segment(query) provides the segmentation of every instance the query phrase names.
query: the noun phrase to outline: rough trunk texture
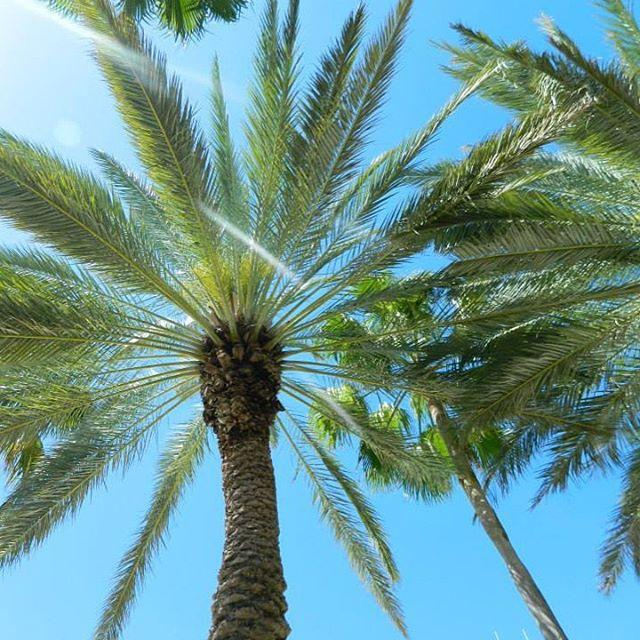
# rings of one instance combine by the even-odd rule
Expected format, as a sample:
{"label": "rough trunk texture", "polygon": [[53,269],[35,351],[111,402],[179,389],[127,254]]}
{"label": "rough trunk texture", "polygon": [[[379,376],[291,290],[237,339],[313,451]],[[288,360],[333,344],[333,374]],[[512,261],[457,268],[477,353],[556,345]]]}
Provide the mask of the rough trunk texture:
{"label": "rough trunk texture", "polygon": [[222,329],[220,335],[223,345],[218,347],[208,338],[205,344],[205,362],[202,367],[202,396],[205,408],[203,417],[216,433],[222,464],[223,489],[225,504],[225,538],[223,558],[212,608],[212,625],[208,640],[285,640],[290,630],[286,621],[285,584],[279,546],[279,531],[275,482],[269,441],[270,430],[280,406],[277,397],[280,381],[279,351],[265,348],[270,337],[264,332],[250,340],[245,336],[233,342]]}
{"label": "rough trunk texture", "polygon": [[468,498],[480,523],[505,562],[517,589],[535,620],[545,640],[569,640],[533,577],[516,552],[497,514],[493,508],[467,457],[458,445],[457,438],[441,404],[430,401],[429,408],[433,421],[440,433],[452,459],[460,484]]}

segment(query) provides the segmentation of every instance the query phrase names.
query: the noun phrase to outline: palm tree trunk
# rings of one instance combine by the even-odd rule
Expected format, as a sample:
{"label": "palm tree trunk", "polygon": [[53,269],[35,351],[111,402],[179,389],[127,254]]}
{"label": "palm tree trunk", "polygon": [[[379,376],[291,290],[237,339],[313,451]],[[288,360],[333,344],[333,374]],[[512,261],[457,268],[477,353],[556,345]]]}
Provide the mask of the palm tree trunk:
{"label": "palm tree trunk", "polygon": [[450,422],[441,404],[432,401],[428,404],[433,421],[442,437],[454,465],[460,484],[473,508],[475,513],[483,528],[505,562],[517,589],[536,622],[545,640],[568,640],[560,624],[533,577],[516,552],[497,514],[492,506],[467,457],[458,444],[456,435],[452,430]]}
{"label": "palm tree trunk", "polygon": [[219,334],[221,345],[206,338],[201,372],[204,419],[216,434],[222,465],[223,490],[225,505],[225,538],[222,563],[212,607],[212,625],[208,640],[286,640],[290,630],[285,618],[287,606],[284,594],[286,588],[279,546],[279,529],[275,481],[270,448],[270,432],[281,406],[277,398],[280,385],[281,370],[278,350],[265,348],[271,337],[264,331],[249,341],[253,327],[240,327],[240,337],[233,340],[223,326]]}
{"label": "palm tree trunk", "polygon": [[217,437],[222,461],[223,490],[225,502],[225,540],[222,565],[218,577],[218,587],[212,606],[213,624],[209,636],[209,640],[284,640],[290,633],[285,617],[287,607],[284,595],[285,584],[279,546],[279,532],[275,484],[268,432],[264,433],[242,433],[229,437]]}

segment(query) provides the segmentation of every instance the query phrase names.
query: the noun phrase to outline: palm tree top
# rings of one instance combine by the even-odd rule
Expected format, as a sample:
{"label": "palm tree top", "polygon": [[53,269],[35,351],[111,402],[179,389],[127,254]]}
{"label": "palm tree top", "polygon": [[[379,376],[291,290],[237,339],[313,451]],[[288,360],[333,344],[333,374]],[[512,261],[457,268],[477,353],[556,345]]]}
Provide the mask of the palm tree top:
{"label": "palm tree top", "polygon": [[[119,11],[138,22],[147,22],[155,19],[159,25],[174,35],[177,39],[186,40],[199,38],[206,32],[207,24],[211,21],[219,21],[232,22],[237,20],[248,4],[248,0],[118,0],[113,3]],[[46,0],[51,6],[72,16],[82,15],[84,5],[91,4],[90,0]]]}
{"label": "palm tree top", "polygon": [[[323,323],[350,302],[343,292],[379,266],[386,266],[407,252],[392,245],[377,217],[388,196],[401,187],[404,170],[418,157],[443,120],[471,90],[466,89],[418,134],[365,168],[361,158],[385,94],[403,38],[411,2],[402,0],[367,46],[363,45],[365,10],[361,7],[352,13],[306,88],[300,87],[297,47],[298,2],[292,1],[281,23],[276,2],[269,2],[262,21],[243,151],[232,140],[217,65],[212,70],[211,140],[203,133],[177,79],[167,72],[165,61],[125,13],[118,14],[107,0],[66,3],[99,38],[95,55],[117,104],[146,176],[141,179],[102,151],[93,154],[105,178],[99,179],[44,149],[0,132],[0,209],[4,218],[33,236],[43,247],[1,250],[0,403],[1,445],[4,455],[25,473],[0,509],[0,564],[11,564],[41,542],[59,522],[73,514],[93,488],[113,469],[126,468],[144,451],[155,428],[195,394],[213,398],[220,382],[256,370],[254,392],[267,394],[275,412],[281,408],[278,389],[301,405],[318,402],[332,416],[337,409],[311,380],[320,375],[372,380],[373,372],[334,366],[323,360],[318,338]],[[322,513],[347,548],[353,564],[400,629],[405,627],[391,586],[398,576],[385,537],[364,496],[313,434],[284,414],[277,423],[308,476]],[[137,538],[124,558],[95,637],[119,637],[136,593],[182,493],[208,449],[210,431],[198,415],[176,430],[161,459],[154,496]],[[418,474],[424,473],[393,434],[380,433],[349,419],[349,427],[382,456]],[[226,405],[204,407],[219,418]]]}
{"label": "palm tree top", "polygon": [[[416,458],[402,435],[358,420],[322,391],[326,379],[382,388],[416,388],[442,396],[450,391],[435,378],[406,376],[399,366],[372,369],[364,360],[330,361],[336,350],[365,355],[373,348],[392,355],[421,345],[400,325],[363,340],[358,330],[325,336],[328,321],[429,285],[420,277],[409,277],[357,296],[351,294],[376,274],[399,266],[434,239],[427,222],[448,221],[476,200],[482,202],[516,187],[522,163],[576,118],[582,107],[542,112],[484,141],[468,158],[433,179],[419,173],[425,149],[450,114],[495,70],[485,67],[421,129],[367,165],[364,155],[391,80],[409,17],[412,0],[400,0],[380,29],[364,45],[365,9],[361,5],[350,16],[308,82],[303,86],[297,45],[298,1],[292,0],[281,20],[276,0],[270,0],[263,15],[242,146],[232,139],[217,64],[212,70],[211,131],[205,134],[177,79],[168,72],[164,57],[148,42],[130,17],[115,10],[107,0],[73,0],[73,8],[86,26],[96,32],[96,58],[116,103],[146,176],[140,178],[106,153],[94,152],[104,178],[97,178],[40,147],[0,132],[0,213],[17,228],[30,233],[42,247],[0,250],[0,448],[14,462],[16,444],[23,445],[25,474],[0,509],[0,565],[10,565],[38,545],[59,522],[75,513],[91,490],[113,469],[126,468],[142,454],[157,426],[197,393],[204,397],[204,421],[198,415],[176,430],[161,460],[154,495],[141,529],[122,562],[96,635],[100,640],[119,637],[139,587],[185,487],[208,450],[212,422],[230,428],[251,400],[261,398],[275,422],[273,436],[282,435],[308,477],[321,513],[348,550],[352,564],[402,632],[405,626],[392,587],[398,573],[380,524],[360,491],[329,451],[296,414],[296,407],[311,407],[340,422],[382,461],[420,483],[427,474],[444,475],[440,456]],[[235,408],[232,389],[242,388],[246,402]],[[53,443],[41,456],[36,447],[42,439]]]}
{"label": "palm tree top", "polygon": [[624,485],[602,553],[601,578],[604,591],[612,589],[627,565],[640,575],[639,513],[640,498],[638,430],[640,370],[638,366],[638,332],[640,273],[638,266],[638,203],[640,96],[637,77],[640,70],[640,27],[635,16],[622,0],[600,0],[615,57],[605,61],[588,56],[555,22],[545,18],[541,23],[551,48],[538,53],[521,42],[508,44],[461,25],[462,46],[445,46],[452,53],[451,72],[460,79],[470,78],[488,63],[498,64],[498,70],[480,89],[487,98],[525,118],[544,105],[551,107],[579,95],[587,102],[582,119],[562,132],[560,151],[529,160],[529,178],[517,189],[495,201],[478,221],[467,218],[467,238],[455,237],[449,248],[460,259],[450,267],[446,276],[457,281],[462,311],[454,322],[468,334],[450,347],[483,366],[467,368],[467,404],[475,409],[474,420],[501,419],[514,422],[513,444],[497,474],[506,486],[526,468],[534,455],[544,450],[547,458],[536,503],[549,493],[564,489],[575,479],[619,468]]}

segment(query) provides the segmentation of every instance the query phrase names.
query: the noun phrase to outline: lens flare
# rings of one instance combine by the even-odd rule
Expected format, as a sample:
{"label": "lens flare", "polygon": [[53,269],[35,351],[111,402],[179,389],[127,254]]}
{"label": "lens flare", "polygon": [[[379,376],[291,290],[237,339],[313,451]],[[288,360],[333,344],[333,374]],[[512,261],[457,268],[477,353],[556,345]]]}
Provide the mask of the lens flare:
{"label": "lens flare", "polygon": [[251,251],[260,257],[282,275],[297,283],[301,279],[294,271],[281,261],[253,238],[247,234],[227,219],[217,213],[210,207],[205,205],[201,205],[202,209],[207,215],[212,220],[236,239],[245,245]]}
{"label": "lens flare", "polygon": [[[145,57],[138,52],[122,44],[116,40],[75,20],[66,17],[49,8],[36,0],[11,0],[16,5],[38,16],[75,35],[92,42],[101,53],[105,54],[139,72],[144,72],[149,63]],[[210,88],[210,79],[196,71],[169,64],[167,67],[170,72],[183,78],[194,82],[206,88]]]}

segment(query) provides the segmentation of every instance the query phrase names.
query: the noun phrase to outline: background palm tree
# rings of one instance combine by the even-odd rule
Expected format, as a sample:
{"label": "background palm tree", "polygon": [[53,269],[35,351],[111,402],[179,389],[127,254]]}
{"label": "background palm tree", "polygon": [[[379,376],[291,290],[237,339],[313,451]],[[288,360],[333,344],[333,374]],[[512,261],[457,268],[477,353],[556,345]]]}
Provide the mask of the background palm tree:
{"label": "background palm tree", "polygon": [[465,42],[462,47],[446,47],[453,53],[452,74],[467,79],[491,60],[501,68],[482,86],[485,96],[525,117],[545,104],[551,109],[574,96],[582,96],[587,105],[582,118],[563,132],[561,153],[531,159],[522,185],[482,209],[468,210],[462,235],[454,224],[444,231],[443,242],[457,260],[445,274],[456,286],[461,308],[455,320],[458,336],[448,347],[467,354],[466,383],[473,391],[464,397],[474,421],[533,417],[535,421],[514,426],[510,444],[494,473],[505,486],[525,469],[535,454],[543,451],[548,461],[541,472],[542,483],[536,502],[549,493],[566,488],[571,479],[619,468],[624,486],[602,554],[601,574],[603,590],[612,590],[627,563],[640,575],[640,448],[638,438],[640,402],[639,330],[640,306],[639,230],[640,126],[640,27],[622,0],[604,0],[610,36],[619,57],[606,63],[589,57],[553,23],[546,19],[541,23],[554,50],[537,54],[521,43],[507,45],[464,27],[457,27]]}
{"label": "background palm tree", "polygon": [[[247,6],[249,0],[114,0],[115,7],[133,19],[139,22],[155,20],[162,26],[174,34],[178,38],[184,40],[200,37],[205,32],[207,23],[213,20],[231,22],[239,18],[243,9]],[[77,0],[46,0],[54,7],[72,15],[76,14]]]}
{"label": "background palm tree", "polygon": [[[205,410],[175,430],[161,458],[152,502],[134,542],[123,558],[95,638],[119,638],[136,594],[182,494],[215,436],[221,459],[226,515],[224,555],[213,607],[211,638],[285,638],[288,632],[270,440],[280,436],[290,444],[310,482],[322,514],[347,548],[353,565],[401,631],[405,627],[391,586],[398,573],[377,517],[339,463],[311,432],[282,413],[281,397],[286,394],[298,406],[317,406],[366,443],[380,460],[418,482],[443,474],[441,459],[415,458],[400,434],[374,429],[346,413],[312,381],[317,374],[390,388],[402,382],[396,372],[344,366],[321,357],[336,346],[321,340],[326,321],[368,301],[350,299],[348,287],[414,254],[423,245],[409,240],[417,202],[406,192],[407,176],[448,114],[488,75],[484,71],[417,133],[364,168],[362,156],[391,78],[412,2],[402,0],[367,46],[363,48],[364,8],[356,9],[304,88],[300,86],[297,47],[298,2],[292,0],[281,24],[276,1],[268,2],[262,23],[243,150],[233,146],[216,64],[212,90],[213,137],[207,142],[176,78],[168,75],[164,59],[143,37],[132,20],[104,0],[74,0],[67,5],[98,35],[96,57],[113,94],[147,177],[138,178],[109,155],[94,153],[106,180],[100,180],[44,150],[4,132],[0,136],[0,213],[44,246],[0,251],[0,448],[12,462],[19,450],[23,471],[0,510],[0,565],[12,564],[42,542],[59,522],[72,515],[110,470],[127,468],[142,454],[158,425],[198,394]],[[523,155],[552,133],[545,123]],[[404,209],[385,213],[384,205],[397,194]],[[395,350],[392,334],[378,336],[380,348]],[[360,353],[366,348],[346,338],[341,348]]]}
{"label": "background palm tree", "polygon": [[[504,561],[518,590],[537,623],[544,637],[551,640],[566,639],[566,635],[539,587],[515,550],[493,506],[481,479],[487,469],[493,471],[510,443],[511,425],[482,423],[470,433],[460,428],[468,421],[454,406],[446,406],[438,395],[404,391],[386,393],[371,385],[356,386],[348,383],[327,391],[345,410],[376,429],[401,433],[407,438],[415,440],[415,456],[442,457],[442,466],[451,470],[450,478],[434,477],[420,483],[383,463],[365,442],[360,441],[359,456],[367,481],[376,488],[397,487],[418,499],[439,500],[450,494],[456,479],[464,492],[478,520]],[[367,298],[379,291],[414,289],[413,293],[397,294],[394,299],[381,299],[360,309],[331,318],[327,323],[323,337],[334,340],[336,345],[334,357],[339,364],[385,371],[397,365],[397,352],[375,350],[376,336],[402,332],[404,347],[402,367],[405,371],[422,370],[426,365],[436,370],[438,357],[427,359],[431,350],[439,351],[439,343],[446,339],[451,330],[446,309],[452,305],[436,275],[424,274],[403,280],[383,273],[363,282],[354,290],[354,299]],[[350,441],[350,435],[337,422],[330,420],[317,408],[311,411],[311,421],[318,433],[332,445]],[[443,381],[456,387],[456,397],[465,395],[459,383],[457,366],[445,357],[438,369]],[[363,344],[372,343],[372,349],[366,353],[339,350],[343,337],[359,335]]]}

